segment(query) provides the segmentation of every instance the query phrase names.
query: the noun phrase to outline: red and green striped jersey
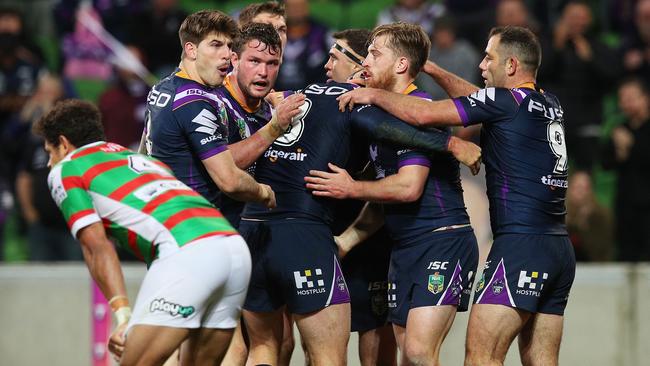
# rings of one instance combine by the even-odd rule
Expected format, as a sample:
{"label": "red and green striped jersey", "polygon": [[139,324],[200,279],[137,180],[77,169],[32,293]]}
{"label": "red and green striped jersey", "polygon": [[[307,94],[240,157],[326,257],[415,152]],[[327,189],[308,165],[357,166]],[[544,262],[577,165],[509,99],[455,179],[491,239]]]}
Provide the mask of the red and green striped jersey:
{"label": "red and green striped jersey", "polygon": [[153,158],[135,153],[119,145],[101,141],[78,148],[52,168],[47,180],[53,197],[63,214],[74,237],[81,229],[96,222],[102,221],[108,235],[115,239],[116,243],[148,264],[155,259],[164,257],[190,242],[206,236],[237,234],[234,229],[216,208],[200,195],[174,177],[170,169],[163,163]]}

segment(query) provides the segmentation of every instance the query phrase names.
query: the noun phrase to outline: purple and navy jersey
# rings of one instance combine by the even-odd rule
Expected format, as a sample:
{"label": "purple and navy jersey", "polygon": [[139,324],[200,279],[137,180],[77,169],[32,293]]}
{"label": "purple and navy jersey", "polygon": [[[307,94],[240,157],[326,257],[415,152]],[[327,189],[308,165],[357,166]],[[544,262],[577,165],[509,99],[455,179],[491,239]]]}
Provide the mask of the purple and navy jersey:
{"label": "purple and navy jersey", "polygon": [[563,111],[556,97],[537,88],[532,84],[526,84],[521,87],[511,89],[503,88],[484,88],[466,97],[455,98],[454,102],[464,125],[483,123],[481,135],[482,154],[486,169],[487,192],[490,204],[490,214],[492,230],[495,235],[510,233],[566,235],[565,216],[565,196],[567,187],[568,167],[567,151],[565,141]]}
{"label": "purple and navy jersey", "polygon": [[[376,178],[380,179],[397,173],[400,168],[411,165],[428,166],[429,172],[422,195],[417,201],[406,203],[384,204],[385,224],[393,240],[397,242],[404,242],[441,227],[455,225],[469,224],[469,218],[466,211],[460,179],[459,168],[459,162],[449,153],[442,153],[426,154],[416,150],[400,148],[396,148],[382,144],[372,143],[370,147],[370,156],[375,168]],[[417,89],[412,85],[405,91],[410,95],[430,100],[431,98],[427,93]]]}
{"label": "purple and navy jersey", "polygon": [[304,177],[308,175],[310,170],[320,170],[327,171],[329,162],[341,167],[346,166],[351,154],[351,136],[358,132],[383,142],[390,140],[402,146],[407,145],[434,150],[445,149],[450,134],[439,131],[422,131],[405,123],[375,106],[367,105],[358,106],[352,111],[339,112],[336,97],[354,88],[352,84],[330,83],[326,84],[312,84],[302,91],[306,96],[304,113],[294,118],[287,132],[275,141],[257,161],[255,175],[258,182],[270,185],[276,194],[277,207],[273,211],[257,203],[248,203],[243,211],[242,217],[262,219],[302,217],[331,223],[333,200],[314,196],[306,188]]}
{"label": "purple and navy jersey", "polygon": [[212,89],[190,79],[184,71],[178,69],[152,88],[147,98],[146,123],[146,153],[157,158],[169,166],[178,179],[198,192],[216,206],[220,207],[219,190],[201,161],[227,150],[228,132],[226,121],[226,112],[224,106]]}
{"label": "purple and navy jersey", "polygon": [[[227,117],[228,135],[228,144],[233,144],[241,141],[249,137],[265,125],[272,118],[273,110],[272,106],[262,99],[260,106],[255,110],[251,110],[235,97],[230,81],[230,77],[226,77],[223,86],[215,90],[217,95],[224,105]],[[244,202],[238,201],[231,198],[226,195],[222,194],[220,201],[220,210],[229,221],[232,224],[237,227],[240,220],[240,215],[244,207]],[[246,169],[249,174],[254,175],[256,163],[254,163]]]}

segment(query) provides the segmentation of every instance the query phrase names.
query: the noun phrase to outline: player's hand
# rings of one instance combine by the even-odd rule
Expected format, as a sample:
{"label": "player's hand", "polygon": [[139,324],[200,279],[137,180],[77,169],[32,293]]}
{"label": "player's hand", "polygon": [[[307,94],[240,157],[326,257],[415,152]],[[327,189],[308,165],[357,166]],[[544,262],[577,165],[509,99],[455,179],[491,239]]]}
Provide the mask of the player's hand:
{"label": "player's hand", "polygon": [[355,104],[373,104],[373,98],[378,89],[372,88],[358,88],[348,92],[337,97],[337,101],[339,102],[339,110],[343,113],[346,109],[352,110]]}
{"label": "player's hand", "polygon": [[268,95],[264,98],[266,102],[270,104],[275,108],[285,99],[284,96],[284,92],[280,91],[281,92],[277,92],[273,90],[271,90]]}
{"label": "player's hand", "polygon": [[347,254],[349,252],[349,248],[345,248],[342,238],[339,236],[334,236],[334,240],[338,248],[338,251],[339,259],[343,259]]}
{"label": "player's hand", "polygon": [[268,185],[260,183],[261,188],[263,193],[262,194],[262,202],[267,208],[271,209],[276,207],[276,201],[275,194],[271,187]]}
{"label": "player's hand", "polygon": [[432,75],[436,70],[436,69],[440,67],[437,64],[430,60],[427,60],[423,66],[422,71],[427,74],[430,75]]}
{"label": "player's hand", "polygon": [[469,167],[473,175],[477,175],[480,170],[481,158],[481,148],[477,145],[471,142],[452,136],[450,139],[448,149],[459,162]]}
{"label": "player's hand", "polygon": [[305,95],[298,93],[290,96],[286,98],[277,105],[276,112],[277,123],[282,130],[286,130],[291,122],[293,117],[302,112],[300,108],[305,102]]}
{"label": "player's hand", "polygon": [[348,78],[347,82],[350,83],[355,84],[366,87],[365,73],[365,70],[362,69],[354,73]]}
{"label": "player's hand", "polygon": [[328,162],[328,166],[332,172],[328,172],[316,170],[310,170],[309,175],[304,178],[307,183],[306,187],[311,190],[313,195],[341,199],[350,198],[351,193],[354,189],[355,182],[346,170]]}
{"label": "player's hand", "polygon": [[112,333],[109,339],[108,346],[108,351],[112,354],[114,359],[119,363],[119,361],[124,351],[125,346],[125,342],[124,333],[127,327],[128,323],[124,323],[117,326]]}

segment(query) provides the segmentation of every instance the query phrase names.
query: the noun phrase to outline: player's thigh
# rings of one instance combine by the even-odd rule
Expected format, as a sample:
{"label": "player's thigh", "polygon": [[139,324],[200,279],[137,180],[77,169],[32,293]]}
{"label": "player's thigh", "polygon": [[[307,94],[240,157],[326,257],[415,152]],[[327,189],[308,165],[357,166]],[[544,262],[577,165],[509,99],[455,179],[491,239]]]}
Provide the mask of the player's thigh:
{"label": "player's thigh", "polygon": [[246,363],[246,359],[248,355],[248,348],[245,342],[242,332],[242,328],[243,324],[240,322],[235,330],[226,353],[223,359],[221,364],[224,366],[233,365],[243,365]]}
{"label": "player's thigh", "polygon": [[551,365],[558,365],[559,350],[563,331],[563,316],[552,314],[545,314],[539,313],[530,317],[530,318],[521,331],[518,338],[519,347],[522,363],[524,366]]}
{"label": "player's thigh", "polygon": [[454,321],[456,313],[456,306],[448,305],[442,306],[433,306],[412,308],[409,312],[406,329],[406,335],[404,343],[406,353],[415,353],[420,354],[424,353],[437,354],[439,349]]}
{"label": "player's thigh", "polygon": [[168,327],[151,325],[135,325],[129,331],[126,340],[125,349],[120,364],[125,366],[136,365],[162,365],[189,335],[190,329]]}
{"label": "player's thigh", "polygon": [[234,333],[234,329],[199,328],[191,331],[188,339],[183,344],[181,355],[181,364],[186,365],[203,366],[219,364],[223,359]]}
{"label": "player's thigh", "polygon": [[467,357],[472,359],[485,360],[493,359],[503,361],[508,350],[514,339],[521,330],[531,316],[531,313],[503,305],[487,304],[474,304],[471,310],[467,333],[466,348]]}
{"label": "player's thigh", "polygon": [[337,352],[346,349],[350,331],[350,307],[349,303],[344,303],[330,306],[315,312],[307,314],[293,314],[294,319],[300,333],[301,337],[305,342],[309,353],[313,355],[314,351],[333,352]]}

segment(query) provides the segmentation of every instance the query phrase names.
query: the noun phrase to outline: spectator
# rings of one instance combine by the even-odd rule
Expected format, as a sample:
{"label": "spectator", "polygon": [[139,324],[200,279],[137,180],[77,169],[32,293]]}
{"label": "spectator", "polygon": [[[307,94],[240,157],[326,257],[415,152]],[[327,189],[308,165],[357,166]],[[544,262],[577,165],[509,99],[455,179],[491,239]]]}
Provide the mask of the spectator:
{"label": "spectator", "polygon": [[610,211],[598,203],[592,189],[591,177],[587,171],[576,171],[570,177],[567,192],[567,215],[566,219],[568,232],[576,254],[576,261],[610,261],[614,259],[613,231],[613,225]]}
{"label": "spectator", "polygon": [[150,68],[155,75],[161,76],[165,76],[171,73],[178,65],[180,61],[180,57],[178,35],[178,30],[182,22],[187,15],[185,12],[178,7],[177,0],[151,0],[151,9],[147,9],[136,15],[132,22],[131,34],[133,43],[137,45],[144,53],[145,57],[148,61]]}
{"label": "spectator", "polygon": [[[49,170],[47,166],[48,160],[48,155],[44,148],[44,143],[43,139],[30,134],[26,142],[16,181],[16,194],[21,210],[22,216],[27,225],[27,238],[29,253],[29,259],[33,261],[49,261],[82,260],[81,248],[76,241],[70,234],[66,224],[51,196],[47,182]],[[63,83],[60,78],[47,74],[40,78],[37,90],[26,104],[21,113],[21,121],[29,127],[51,109],[55,102],[61,99],[64,95]]]}
{"label": "spectator", "polygon": [[541,80],[540,84],[547,84],[548,90],[554,90],[558,98],[563,101],[564,119],[569,121],[566,125],[567,145],[569,149],[569,156],[577,167],[590,170],[596,153],[596,149],[601,133],[603,98],[609,87],[619,74],[619,63],[614,52],[589,32],[592,22],[592,11],[584,1],[571,1],[565,7],[561,18],[555,26],[553,36],[553,47],[550,55],[545,55],[548,68],[546,72],[547,80]]}
{"label": "spectator", "polygon": [[623,82],[618,90],[619,106],[625,118],[625,122],[613,130],[610,141],[606,145],[602,163],[604,167],[616,170],[618,181],[616,196],[616,237],[618,244],[618,259],[622,261],[650,261],[650,194],[648,187],[650,180],[650,96],[646,87],[639,79],[630,79]]}
{"label": "spectator", "polygon": [[[429,58],[442,67],[449,71],[474,84],[478,84],[480,82],[478,65],[481,58],[479,54],[467,40],[456,38],[456,29],[454,20],[448,16],[443,16],[436,21],[436,26],[432,35],[432,47],[430,53]],[[448,98],[447,93],[439,86],[427,75],[421,73],[416,80],[417,84],[424,90],[428,92],[435,100]]]}
{"label": "spectator", "polygon": [[445,9],[444,5],[430,3],[425,0],[397,0],[396,4],[380,12],[378,16],[377,25],[387,24],[401,21],[401,22],[417,24],[421,25],[427,34],[431,35],[434,29],[434,24],[437,18],[441,16],[445,13]]}
{"label": "spectator", "polygon": [[[132,149],[137,150],[144,126],[146,99],[149,87],[138,75],[116,65],[113,83],[100,96],[98,105],[102,116],[102,121],[107,140]],[[127,46],[128,50],[144,64],[144,56],[141,50],[134,46]]]}
{"label": "spectator", "polygon": [[283,54],[283,62],[275,86],[275,90],[299,90],[312,83],[326,81],[326,77],[323,72],[323,68],[326,62],[329,49],[332,42],[331,37],[327,28],[310,17],[308,0],[286,0],[285,5],[287,32],[287,42]]}
{"label": "spectator", "polygon": [[650,86],[650,0],[640,0],[637,4],[634,19],[635,28],[633,32],[629,33],[624,40],[622,48],[623,54],[623,65],[626,73],[645,78],[644,79],[646,86]]}
{"label": "spectator", "polygon": [[499,0],[444,0],[443,2],[448,13],[453,16],[457,23],[458,37],[468,40],[475,48],[483,50],[485,46],[485,34],[489,33],[494,17],[494,9]]}

